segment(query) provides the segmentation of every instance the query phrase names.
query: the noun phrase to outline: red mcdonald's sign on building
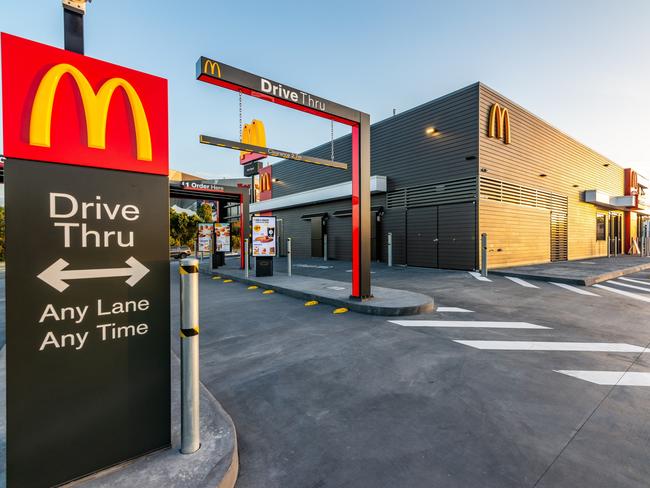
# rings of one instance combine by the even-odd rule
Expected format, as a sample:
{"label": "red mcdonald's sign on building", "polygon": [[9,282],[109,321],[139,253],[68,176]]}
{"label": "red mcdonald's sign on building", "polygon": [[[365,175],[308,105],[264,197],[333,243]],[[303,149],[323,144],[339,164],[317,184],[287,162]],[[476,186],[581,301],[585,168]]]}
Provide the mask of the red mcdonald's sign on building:
{"label": "red mcdonald's sign on building", "polygon": [[137,71],[7,34],[1,33],[4,155],[12,158],[54,162],[163,175],[168,175],[168,135],[167,80]]}

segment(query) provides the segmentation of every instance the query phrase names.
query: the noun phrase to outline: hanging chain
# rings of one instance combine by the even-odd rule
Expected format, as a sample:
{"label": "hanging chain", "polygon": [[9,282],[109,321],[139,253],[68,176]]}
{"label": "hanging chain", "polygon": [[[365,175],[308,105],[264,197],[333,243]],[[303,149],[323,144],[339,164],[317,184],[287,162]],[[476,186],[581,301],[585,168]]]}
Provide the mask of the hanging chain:
{"label": "hanging chain", "polygon": [[334,124],[332,119],[331,124],[331,161],[334,162]]}
{"label": "hanging chain", "polygon": [[242,123],[243,119],[242,96],[242,92],[240,91],[239,91],[239,137],[240,143],[243,139],[243,127]]}

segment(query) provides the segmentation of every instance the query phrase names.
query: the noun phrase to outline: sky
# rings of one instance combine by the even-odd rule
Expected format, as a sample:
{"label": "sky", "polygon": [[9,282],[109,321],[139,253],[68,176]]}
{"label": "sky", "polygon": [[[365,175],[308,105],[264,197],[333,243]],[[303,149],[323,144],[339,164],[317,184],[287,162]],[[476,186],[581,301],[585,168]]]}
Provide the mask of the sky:
{"label": "sky", "polygon": [[[170,119],[170,167],[209,178],[242,176],[237,152],[198,144],[199,133],[237,140],[239,132],[239,94],[194,80],[196,59],[203,55],[365,112],[375,122],[428,101],[480,80],[581,142],[623,166],[633,166],[650,178],[650,0],[633,0],[457,1],[337,0],[315,2],[295,1],[248,1],[94,0],[85,17],[87,55],[168,78]],[[298,152],[330,140],[330,121],[263,101],[243,96],[243,122],[258,118],[265,122],[268,146]],[[63,46],[63,16],[60,0],[33,0],[26,2],[0,0],[0,30],[56,46]],[[346,126],[334,124],[336,138],[349,132]]]}

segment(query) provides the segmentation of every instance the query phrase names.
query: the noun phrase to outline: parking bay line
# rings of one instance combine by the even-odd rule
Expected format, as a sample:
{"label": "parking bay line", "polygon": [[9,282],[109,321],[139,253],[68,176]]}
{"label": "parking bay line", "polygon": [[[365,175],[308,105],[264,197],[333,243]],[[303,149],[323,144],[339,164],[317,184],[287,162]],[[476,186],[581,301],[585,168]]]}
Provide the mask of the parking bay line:
{"label": "parking bay line", "polygon": [[506,276],[504,277],[524,287],[532,288],[536,288],[537,289],[538,287],[519,278],[515,277]]}
{"label": "parking bay line", "polygon": [[572,342],[547,342],[525,341],[494,341],[472,340],[453,340],[455,342],[478,349],[487,350],[537,351],[560,351],[583,352],[621,352],[640,353],[649,352],[645,347],[622,343],[594,343]]}
{"label": "parking bay line", "polygon": [[457,307],[437,307],[436,312],[442,312],[449,313],[447,312],[454,313],[474,313],[473,311]]}
{"label": "parking bay line", "polygon": [[512,329],[549,329],[551,328],[525,322],[508,322],[486,321],[444,321],[422,320],[391,320],[388,322],[398,325],[408,327],[423,327],[446,328],[489,328]]}
{"label": "parking bay line", "polygon": [[621,282],[617,280],[606,281],[607,284],[611,284],[624,287],[638,290],[648,292],[650,292],[650,283],[645,287],[637,286],[639,285],[634,285],[627,283]]}
{"label": "parking bay line", "polygon": [[492,282],[490,281],[493,281],[488,278],[481,275],[480,273],[476,272],[471,272],[470,270],[469,274],[478,280],[481,281]]}
{"label": "parking bay line", "polygon": [[615,288],[598,284],[592,286],[625,296],[631,298],[650,303],[650,297],[648,297]]}
{"label": "parking bay line", "polygon": [[584,295],[589,296],[600,296],[596,294],[583,289],[572,286],[564,283],[550,282],[550,283],[554,285],[573,292],[575,293]]}
{"label": "parking bay line", "polygon": [[650,386],[650,373],[644,372],[607,371],[593,371],[571,370],[554,370],[555,372],[574,377],[582,380],[600,385],[615,386]]}
{"label": "parking bay line", "polygon": [[620,277],[617,279],[627,281],[627,282],[631,282],[644,285],[646,286],[650,286],[650,280],[635,279],[624,277]]}

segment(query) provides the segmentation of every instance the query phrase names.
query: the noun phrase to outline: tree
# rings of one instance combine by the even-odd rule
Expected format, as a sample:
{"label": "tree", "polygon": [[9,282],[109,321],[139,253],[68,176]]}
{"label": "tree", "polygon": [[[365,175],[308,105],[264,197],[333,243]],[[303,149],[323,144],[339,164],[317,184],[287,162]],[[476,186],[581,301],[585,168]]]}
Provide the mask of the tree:
{"label": "tree", "polygon": [[186,245],[192,247],[196,238],[198,230],[198,225],[201,221],[196,215],[190,216],[184,213],[177,212],[170,208],[170,234],[169,241],[171,246]]}
{"label": "tree", "polygon": [[212,206],[208,203],[202,203],[197,210],[197,215],[201,222],[208,222],[208,223],[213,221],[212,214]]}

